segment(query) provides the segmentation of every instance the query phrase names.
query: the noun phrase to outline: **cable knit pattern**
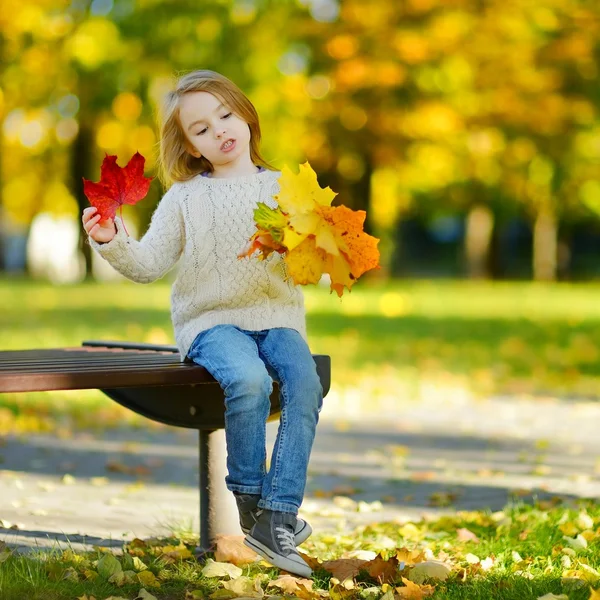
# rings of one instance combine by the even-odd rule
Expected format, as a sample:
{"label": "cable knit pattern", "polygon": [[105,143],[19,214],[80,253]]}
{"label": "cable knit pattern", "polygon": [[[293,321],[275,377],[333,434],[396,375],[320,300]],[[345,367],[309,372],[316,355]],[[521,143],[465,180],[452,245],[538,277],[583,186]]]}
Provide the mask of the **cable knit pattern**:
{"label": "cable knit pattern", "polygon": [[259,201],[276,208],[277,203],[272,196],[278,193],[280,172],[266,170],[257,174],[227,178],[209,178],[198,175],[186,182],[174,183],[161,200],[153,214],[147,233],[138,241],[126,235],[120,217],[115,218],[117,233],[111,242],[100,244],[88,237],[90,245],[119,272],[129,279],[141,283],[149,283],[163,277],[181,258],[182,262],[171,291],[171,313],[176,342],[183,362],[195,337],[202,331],[220,324],[232,324],[247,330],[261,330],[279,327],[288,327],[296,330],[307,340],[304,300],[301,288],[293,283],[281,255],[273,253],[264,262],[254,258],[237,259],[237,255],[244,249],[255,230],[253,213]]}

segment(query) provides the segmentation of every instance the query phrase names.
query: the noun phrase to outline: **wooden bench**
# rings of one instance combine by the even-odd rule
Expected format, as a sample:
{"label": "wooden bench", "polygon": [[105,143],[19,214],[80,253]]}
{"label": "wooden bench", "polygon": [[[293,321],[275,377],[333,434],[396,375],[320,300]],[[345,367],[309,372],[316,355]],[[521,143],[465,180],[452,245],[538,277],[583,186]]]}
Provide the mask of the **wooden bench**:
{"label": "wooden bench", "polygon": [[[224,506],[234,498],[225,488],[224,420],[223,392],[212,376],[203,368],[188,360],[182,363],[176,346],[100,341],[84,341],[81,347],[67,348],[9,351],[0,351],[0,393],[69,390],[98,389],[120,404],[147,418],[169,425],[199,430],[199,445],[200,539],[199,554],[211,548],[217,534],[230,532],[233,520],[238,517]],[[330,356],[313,354],[325,396],[330,388]],[[275,419],[280,410],[278,385],[274,383],[271,399],[271,419]]]}

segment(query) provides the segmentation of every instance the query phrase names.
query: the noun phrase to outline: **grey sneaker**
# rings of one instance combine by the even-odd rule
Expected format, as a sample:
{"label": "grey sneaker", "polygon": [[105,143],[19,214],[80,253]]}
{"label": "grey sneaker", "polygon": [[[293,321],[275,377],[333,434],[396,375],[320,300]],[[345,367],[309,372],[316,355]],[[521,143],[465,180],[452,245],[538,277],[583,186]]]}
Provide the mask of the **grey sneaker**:
{"label": "grey sneaker", "polygon": [[258,520],[244,540],[244,544],[251,548],[273,565],[291,573],[304,577],[312,577],[312,570],[297,551],[295,546],[294,531],[296,517],[292,514],[264,509],[259,516]]}
{"label": "grey sneaker", "polygon": [[[247,535],[257,521],[263,510],[257,507],[261,495],[247,494],[241,494],[234,491],[234,494],[237,504],[242,532]],[[302,544],[312,533],[312,529],[309,523],[300,518],[296,518],[295,531],[294,537],[296,546]]]}

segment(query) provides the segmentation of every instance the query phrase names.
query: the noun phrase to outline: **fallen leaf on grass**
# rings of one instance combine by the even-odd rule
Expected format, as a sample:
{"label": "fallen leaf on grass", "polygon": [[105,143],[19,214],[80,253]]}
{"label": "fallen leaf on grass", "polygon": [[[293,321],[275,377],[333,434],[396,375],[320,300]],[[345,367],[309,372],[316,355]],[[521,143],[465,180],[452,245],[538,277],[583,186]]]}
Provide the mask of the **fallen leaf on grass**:
{"label": "fallen leaf on grass", "polygon": [[160,583],[152,572],[148,570],[144,570],[137,574],[137,578],[141,584],[150,587],[155,587],[160,588]]}
{"label": "fallen leaf on grass", "polygon": [[240,566],[253,563],[260,558],[257,554],[243,543],[244,536],[222,535],[218,535],[216,541],[215,560],[218,562],[232,563],[233,565]]}
{"label": "fallen leaf on grass", "polygon": [[396,557],[399,562],[403,562],[407,565],[413,565],[425,561],[426,558],[423,552],[419,550],[411,550],[407,548],[399,548],[396,552]]}
{"label": "fallen leaf on grass", "polygon": [[225,589],[232,592],[237,596],[256,598],[261,598],[264,596],[264,592],[261,586],[261,578],[259,577],[252,579],[246,576],[242,576],[229,581],[223,581],[222,584]]}
{"label": "fallen leaf on grass", "polygon": [[363,569],[367,571],[371,577],[377,580],[380,584],[393,582],[398,577],[399,571],[399,562],[397,558],[393,557],[388,560],[386,560],[380,555],[374,559],[362,565],[361,570]]}
{"label": "fallen leaf on grass", "polygon": [[573,536],[579,533],[579,528],[572,522],[567,522],[565,523],[564,523],[559,526],[559,530],[566,536]]}
{"label": "fallen leaf on grass", "polygon": [[537,600],[569,600],[568,596],[564,594],[558,595],[556,595],[552,593],[549,593],[545,595],[537,598]]}
{"label": "fallen leaf on grass", "polygon": [[360,559],[341,559],[326,561],[321,566],[341,582],[345,581],[347,579],[353,579],[368,561]]}
{"label": "fallen leaf on grass", "polygon": [[297,578],[290,575],[282,575],[277,579],[270,582],[267,587],[275,587],[279,588],[287,594],[294,595],[299,591],[308,591],[312,590],[313,580]]}
{"label": "fallen leaf on grass", "polygon": [[108,578],[108,582],[114,584],[119,587],[132,584],[137,583],[134,579],[136,575],[134,571],[119,571],[114,574]]}
{"label": "fallen leaf on grass", "polygon": [[310,568],[314,570],[323,567],[323,564],[316,558],[310,556],[304,553],[299,551],[300,555]]}
{"label": "fallen leaf on grass", "polygon": [[429,585],[419,585],[403,577],[402,580],[406,587],[396,587],[395,589],[399,598],[403,600],[422,600],[422,598],[432,595],[435,590],[433,586]]}
{"label": "fallen leaf on grass", "polygon": [[480,541],[476,534],[469,530],[465,528],[461,528],[457,530],[457,536],[460,541],[472,541],[479,544]]}
{"label": "fallen leaf on grass", "polygon": [[451,571],[451,567],[444,562],[432,560],[422,562],[414,566],[411,570],[408,577],[413,583],[421,584],[428,579],[433,579],[442,581],[446,580]]}
{"label": "fallen leaf on grass", "polygon": [[95,571],[87,569],[85,570],[84,570],[83,574],[86,579],[90,581],[93,581],[99,577],[99,574]]}
{"label": "fallen leaf on grass", "polygon": [[206,563],[206,564],[202,570],[202,575],[206,577],[222,577],[229,576],[230,579],[234,579],[241,576],[243,573],[242,569],[235,565],[228,562],[217,562],[209,558]]}
{"label": "fallen leaf on grass", "polygon": [[76,582],[79,581],[79,577],[77,571],[72,567],[68,567],[64,573],[62,578],[63,580],[74,581]]}
{"label": "fallen leaf on grass", "polygon": [[[329,586],[328,593],[331,600],[350,600],[356,597],[356,584],[352,579],[348,579],[341,583],[336,577],[332,577],[329,582]],[[384,596],[381,600],[383,600]]]}
{"label": "fallen leaf on grass", "polygon": [[580,533],[576,538],[573,538],[565,535],[563,538],[571,547],[577,551],[585,549],[588,546],[587,541]]}
{"label": "fallen leaf on grass", "polygon": [[594,519],[584,511],[581,511],[576,519],[576,523],[579,528],[583,530],[590,529],[594,528]]}
{"label": "fallen leaf on grass", "polygon": [[122,567],[120,563],[116,557],[111,554],[105,554],[102,558],[98,560],[97,566],[97,570],[100,576],[106,579],[108,579],[118,573],[122,572]]}
{"label": "fallen leaf on grass", "polygon": [[185,559],[192,558],[192,554],[188,548],[183,544],[178,545],[180,546],[167,545],[160,549],[162,553],[161,558],[167,562],[173,562]]}
{"label": "fallen leaf on grass", "polygon": [[137,571],[143,571],[149,568],[148,567],[138,556],[137,556],[133,556],[132,562],[134,567]]}

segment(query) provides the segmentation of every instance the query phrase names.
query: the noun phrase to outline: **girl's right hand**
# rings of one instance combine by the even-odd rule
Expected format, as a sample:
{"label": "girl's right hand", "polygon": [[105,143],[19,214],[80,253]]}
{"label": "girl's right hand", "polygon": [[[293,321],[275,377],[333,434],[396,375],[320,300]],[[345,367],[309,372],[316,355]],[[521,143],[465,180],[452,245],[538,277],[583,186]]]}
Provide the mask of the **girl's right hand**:
{"label": "girl's right hand", "polygon": [[82,220],[84,228],[88,235],[95,241],[99,243],[106,243],[111,241],[117,233],[116,227],[113,219],[111,219],[100,221],[101,216],[97,212],[97,208],[93,206],[87,208],[83,210]]}

